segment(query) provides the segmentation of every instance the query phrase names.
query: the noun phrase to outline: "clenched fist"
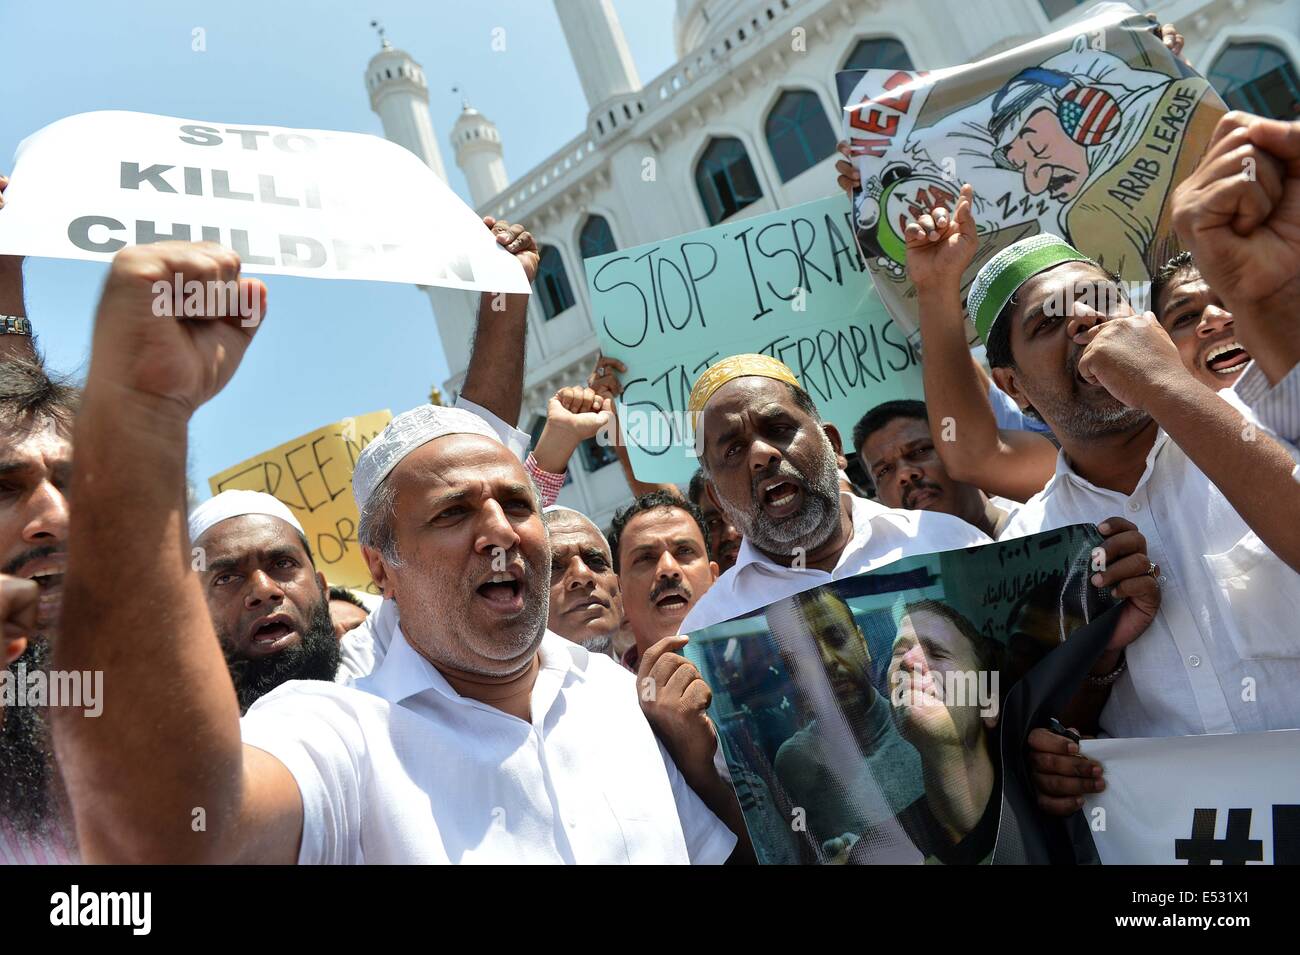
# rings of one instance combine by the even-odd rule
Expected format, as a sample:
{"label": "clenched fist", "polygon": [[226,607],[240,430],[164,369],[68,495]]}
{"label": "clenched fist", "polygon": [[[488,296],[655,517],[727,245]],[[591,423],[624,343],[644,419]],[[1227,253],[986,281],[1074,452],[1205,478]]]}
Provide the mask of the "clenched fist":
{"label": "clenched fist", "polygon": [[114,257],[97,312],[88,387],[107,385],[127,396],[137,396],[175,406],[188,417],[220,391],[233,375],[266,309],[266,288],[259,280],[241,277],[239,256],[215,243],[164,242],[125,248]]}

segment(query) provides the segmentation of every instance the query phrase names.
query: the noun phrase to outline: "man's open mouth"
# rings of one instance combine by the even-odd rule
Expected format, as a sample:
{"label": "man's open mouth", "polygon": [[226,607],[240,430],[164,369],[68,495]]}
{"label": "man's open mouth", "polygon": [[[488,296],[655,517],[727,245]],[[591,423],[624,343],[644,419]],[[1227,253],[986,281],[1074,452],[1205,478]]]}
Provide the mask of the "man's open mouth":
{"label": "man's open mouth", "polygon": [[786,478],[775,478],[760,484],[758,490],[758,499],[763,510],[770,516],[776,518],[786,517],[797,512],[803,501],[804,491],[802,486],[794,481]]}
{"label": "man's open mouth", "polygon": [[250,630],[248,638],[249,651],[258,655],[267,655],[278,652],[288,647],[298,632],[289,617],[282,613],[275,613],[255,623]]}
{"label": "man's open mouth", "polygon": [[1250,356],[1238,342],[1231,340],[1219,344],[1210,349],[1205,355],[1204,362],[1207,368],[1216,374],[1226,376],[1234,373],[1239,370],[1250,361]]}
{"label": "man's open mouth", "polygon": [[519,613],[523,609],[524,597],[524,585],[522,579],[514,574],[506,572],[499,572],[492,575],[490,579],[478,586],[476,592],[493,610],[505,614]]}
{"label": "man's open mouth", "polygon": [[689,603],[689,599],[682,591],[674,589],[654,598],[653,602],[657,610],[668,613],[674,613],[684,611]]}

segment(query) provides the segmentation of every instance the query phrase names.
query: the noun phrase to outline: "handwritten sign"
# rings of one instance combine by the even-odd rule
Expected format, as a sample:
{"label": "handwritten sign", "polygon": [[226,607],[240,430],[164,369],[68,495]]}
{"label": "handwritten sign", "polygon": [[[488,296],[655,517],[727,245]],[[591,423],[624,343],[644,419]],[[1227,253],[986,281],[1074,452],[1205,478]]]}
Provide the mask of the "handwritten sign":
{"label": "handwritten sign", "polygon": [[354,133],[200,121],[124,111],[102,111],[69,116],[42,129],[19,144],[0,216],[0,253],[107,261],[122,247],[171,239],[216,242],[239,253],[245,271],[311,277],[364,279],[478,290],[528,293],[529,287],[521,267],[494,239],[475,212],[411,152],[382,138]]}
{"label": "handwritten sign", "polygon": [[352,472],[361,450],[382,431],[393,416],[386,410],[345,419],[325,426],[265,452],[212,476],[208,481],[213,494],[232,489],[253,490],[271,494],[289,507],[304,527],[317,567],[331,584],[377,593],[356,538],[359,518],[352,491]]}
{"label": "handwritten sign", "polygon": [[851,215],[840,195],[585,260],[595,330],[604,353],[627,364],[620,421],[636,477],[645,481],[685,483],[697,467],[694,439],[686,419],[686,403],[695,379],[711,364],[734,353],[765,353],[787,363],[823,413],[847,437],[858,419],[875,404],[897,398],[921,398],[923,390],[918,355],[881,305],[854,242]]}

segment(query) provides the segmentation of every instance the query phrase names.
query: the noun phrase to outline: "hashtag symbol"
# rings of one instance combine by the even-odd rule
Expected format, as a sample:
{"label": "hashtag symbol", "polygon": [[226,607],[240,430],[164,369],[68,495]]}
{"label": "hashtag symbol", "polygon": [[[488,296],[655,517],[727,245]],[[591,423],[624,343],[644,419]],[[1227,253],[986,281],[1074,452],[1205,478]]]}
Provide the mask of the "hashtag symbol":
{"label": "hashtag symbol", "polygon": [[1250,830],[1251,808],[1240,809],[1229,809],[1225,838],[1220,840],[1214,837],[1217,809],[1194,809],[1191,838],[1175,840],[1175,859],[1186,860],[1189,865],[1209,865],[1217,860],[1225,865],[1243,865],[1248,861],[1263,861],[1263,841],[1249,839]]}

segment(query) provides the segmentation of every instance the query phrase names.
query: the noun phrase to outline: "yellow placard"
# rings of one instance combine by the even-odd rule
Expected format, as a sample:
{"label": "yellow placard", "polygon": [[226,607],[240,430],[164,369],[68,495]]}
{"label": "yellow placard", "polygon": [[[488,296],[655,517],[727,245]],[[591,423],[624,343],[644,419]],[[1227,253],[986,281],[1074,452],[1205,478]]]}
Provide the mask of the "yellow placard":
{"label": "yellow placard", "polygon": [[260,454],[209,478],[212,494],[236,488],[270,493],[290,508],[306,532],[318,568],[331,584],[377,593],[357,540],[359,517],[352,491],[352,472],[361,450],[382,431],[392,417],[389,409],[352,417],[330,424]]}

